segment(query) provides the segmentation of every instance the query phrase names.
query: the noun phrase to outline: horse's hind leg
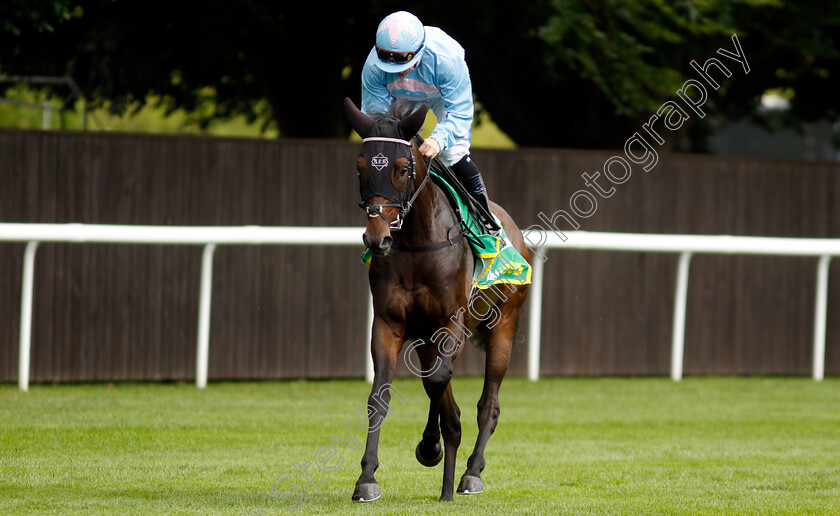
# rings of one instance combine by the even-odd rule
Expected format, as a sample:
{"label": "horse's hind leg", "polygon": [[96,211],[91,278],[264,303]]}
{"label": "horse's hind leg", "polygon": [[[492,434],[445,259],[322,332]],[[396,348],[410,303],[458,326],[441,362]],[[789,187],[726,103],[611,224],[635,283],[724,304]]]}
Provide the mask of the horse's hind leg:
{"label": "horse's hind leg", "polygon": [[438,465],[443,457],[443,449],[440,442],[439,412],[439,402],[430,402],[429,414],[427,424],[423,432],[422,437],[415,450],[415,456],[420,464],[427,467],[433,467]]}
{"label": "horse's hind leg", "polygon": [[484,452],[488,441],[496,427],[500,412],[498,393],[509,363],[516,322],[519,310],[516,309],[490,330],[486,354],[485,377],[482,395],[477,406],[477,420],[479,431],[474,450],[467,462],[467,468],[459,484],[457,492],[461,494],[475,494],[483,492],[483,483],[480,476],[485,467]]}
{"label": "horse's hind leg", "polygon": [[[452,501],[454,491],[454,475],[457,452],[461,439],[460,409],[454,399],[451,388],[452,362],[451,358],[440,354],[434,346],[417,347],[424,370],[431,372],[423,377],[423,383],[430,400],[429,416],[423,437],[416,450],[417,459],[425,466],[436,466],[443,456],[444,462],[444,473],[440,501]],[[444,445],[441,450],[440,439],[442,434]]]}
{"label": "horse's hind leg", "polygon": [[461,441],[461,433],[460,410],[454,398],[451,387],[451,383],[447,382],[446,388],[441,399],[441,430],[443,435],[445,456],[444,457],[444,471],[440,501],[452,501],[454,489],[454,479],[457,451]]}

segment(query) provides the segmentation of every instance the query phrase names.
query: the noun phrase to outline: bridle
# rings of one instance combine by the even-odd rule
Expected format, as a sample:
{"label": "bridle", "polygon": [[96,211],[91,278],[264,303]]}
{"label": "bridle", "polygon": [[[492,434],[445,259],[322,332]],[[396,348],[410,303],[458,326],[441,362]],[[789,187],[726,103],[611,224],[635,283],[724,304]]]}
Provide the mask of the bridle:
{"label": "bridle", "polygon": [[[370,219],[380,218],[385,221],[390,232],[403,229],[404,222],[413,205],[431,178],[435,183],[439,176],[433,176],[429,168],[419,185],[415,185],[416,177],[416,164],[414,154],[414,144],[409,140],[400,137],[417,132],[421,126],[428,108],[424,104],[407,116],[400,118],[395,115],[386,115],[376,120],[361,112],[349,98],[345,98],[345,113],[351,125],[363,138],[360,157],[366,165],[359,164],[361,202],[359,206],[364,210]],[[464,239],[467,231],[460,208],[456,207],[454,197],[447,188],[440,188],[453,209],[457,222],[446,231],[446,240],[421,246],[405,246],[392,242],[389,248],[408,252],[421,252],[432,251],[457,244]],[[396,208],[397,215],[394,221],[389,221],[382,208]],[[396,161],[406,157],[407,164],[396,167]],[[413,141],[422,145],[422,138],[415,133]],[[378,197],[388,202],[375,203],[367,201]],[[402,184],[405,176],[405,186],[402,190],[395,185]],[[396,182],[393,175],[398,172],[400,179]],[[392,107],[392,112],[399,113],[400,109]],[[364,170],[368,175],[362,177]]]}
{"label": "bridle", "polygon": [[[415,159],[412,150],[412,142],[396,138],[376,136],[363,139],[363,144],[373,142],[388,145],[400,145],[408,147],[409,168],[406,187],[404,191],[397,190],[391,182],[389,173],[387,179],[387,184],[370,185],[374,181],[369,181],[368,187],[361,187],[363,199],[374,197],[373,193],[392,202],[389,203],[360,203],[360,207],[365,210],[370,218],[379,217],[383,218],[388,224],[391,231],[397,231],[401,229],[404,221],[418,195],[426,185],[431,176],[430,172],[426,174],[418,186],[413,190],[414,182],[416,178]],[[465,237],[466,233],[460,212],[456,211],[457,223],[447,231],[446,240],[432,244],[420,246],[405,246],[392,244],[392,248],[408,252],[419,252],[432,251],[455,245]],[[399,212],[395,220],[391,222],[380,210],[385,207],[391,207],[398,208]],[[371,163],[378,169],[372,158]],[[378,176],[381,181],[384,173]],[[453,236],[453,230],[458,232]]]}
{"label": "bridle", "polygon": [[[409,166],[406,189],[401,191],[392,185],[390,169],[386,181],[382,179],[385,174],[374,174],[369,169],[369,180],[367,187],[361,187],[362,199],[368,199],[375,196],[382,197],[391,202],[387,203],[367,203],[363,200],[359,205],[367,214],[369,218],[380,217],[384,219],[389,226],[389,230],[396,231],[401,229],[405,218],[409,212],[414,202],[426,184],[430,174],[426,174],[420,184],[414,190],[414,183],[416,178],[415,161],[411,141],[396,138],[375,136],[362,139],[363,146],[368,143],[380,143],[376,150],[381,151],[375,156],[371,156],[369,165],[379,170],[388,167],[388,157],[382,154],[382,147],[390,145],[401,145],[409,147],[408,154]],[[399,211],[394,221],[389,221],[381,209],[387,207],[397,208]],[[380,162],[375,162],[378,158]]]}

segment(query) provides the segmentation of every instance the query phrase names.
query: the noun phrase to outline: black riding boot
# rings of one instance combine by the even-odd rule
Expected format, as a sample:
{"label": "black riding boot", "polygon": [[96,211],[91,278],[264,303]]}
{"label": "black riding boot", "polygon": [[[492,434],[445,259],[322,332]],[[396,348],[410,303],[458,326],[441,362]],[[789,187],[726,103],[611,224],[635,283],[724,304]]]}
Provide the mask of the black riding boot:
{"label": "black riding boot", "polygon": [[[456,175],[470,195],[492,216],[492,212],[489,206],[489,200],[481,173],[468,154],[451,166]],[[497,234],[500,228],[496,222],[492,218],[488,220],[483,216],[481,221],[489,233]]]}

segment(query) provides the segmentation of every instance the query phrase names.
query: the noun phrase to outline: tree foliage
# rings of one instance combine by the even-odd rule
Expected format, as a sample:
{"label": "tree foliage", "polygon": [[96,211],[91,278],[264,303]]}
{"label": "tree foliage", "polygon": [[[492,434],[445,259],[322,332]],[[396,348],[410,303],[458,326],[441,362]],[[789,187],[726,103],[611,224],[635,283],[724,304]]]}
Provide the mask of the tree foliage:
{"label": "tree foliage", "polygon": [[[730,36],[737,33],[752,68],[748,76],[733,76],[707,101],[713,116],[687,124],[701,134],[715,117],[736,118],[755,115],[761,94],[770,89],[782,90],[795,98],[787,119],[788,126],[825,117],[836,120],[840,112],[838,98],[827,93],[840,87],[840,4],[825,1],[749,0],[647,0],[548,0],[528,3],[528,9],[505,15],[502,8],[473,14],[486,17],[485,33],[472,32],[466,38],[472,64],[471,69],[478,96],[496,121],[515,141],[531,145],[591,148],[618,147],[690,78],[698,78],[690,60],[702,63],[720,48],[731,48]],[[509,28],[516,37],[509,37],[503,28]],[[702,137],[694,141],[702,149]]]}
{"label": "tree foliage", "polygon": [[[440,26],[465,46],[476,96],[500,127],[520,145],[604,148],[619,146],[688,78],[696,78],[689,61],[706,61],[720,47],[730,48],[730,35],[737,33],[752,68],[748,76],[732,76],[709,100],[709,110],[719,117],[755,116],[758,99],[765,90],[776,89],[791,97],[791,108],[784,121],[788,126],[824,118],[840,119],[840,38],[840,4],[827,0],[534,0],[516,5],[496,0],[472,0],[458,3],[428,0],[412,9],[425,24]],[[345,137],[348,133],[340,104],[344,95],[359,101],[361,67],[373,42],[375,27],[385,14],[406,7],[391,1],[375,1],[362,6],[352,2],[298,4],[268,0],[219,1],[103,0],[5,0],[0,31],[0,72],[21,75],[71,75],[90,98],[122,113],[154,93],[171,109],[213,105],[205,119],[245,114],[254,119],[268,114],[276,122],[282,137]],[[709,124],[709,118],[692,122],[694,128]]]}
{"label": "tree foliage", "polygon": [[0,6],[0,31],[16,36],[26,31],[33,31],[41,33],[54,31],[56,26],[63,22],[81,14],[78,10],[71,10],[71,0],[5,0]]}
{"label": "tree foliage", "polygon": [[359,12],[348,3],[337,4],[330,9],[312,3],[301,14],[301,7],[293,3],[264,0],[221,1],[217,0],[181,0],[177,2],[157,0],[80,0],[72,4],[84,14],[44,31],[33,27],[0,35],[0,70],[13,75],[71,75],[93,103],[108,104],[114,112],[122,112],[142,104],[150,93],[159,97],[168,109],[195,109],[201,104],[215,107],[207,118],[247,114],[252,120],[267,113],[275,120],[282,135],[305,137],[337,137],[349,134],[343,122],[341,99],[350,92],[351,81],[344,69],[368,50],[369,31],[353,30]]}

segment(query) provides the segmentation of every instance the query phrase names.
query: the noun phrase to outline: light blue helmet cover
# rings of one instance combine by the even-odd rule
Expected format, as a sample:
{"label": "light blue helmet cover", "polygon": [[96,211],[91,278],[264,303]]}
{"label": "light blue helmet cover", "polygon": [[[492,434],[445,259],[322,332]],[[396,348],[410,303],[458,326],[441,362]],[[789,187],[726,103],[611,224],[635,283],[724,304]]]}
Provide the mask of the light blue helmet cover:
{"label": "light blue helmet cover", "polygon": [[407,62],[400,63],[379,59],[375,61],[376,65],[385,72],[396,73],[409,69],[419,63],[424,45],[425,39],[425,31],[423,25],[417,17],[407,11],[400,11],[391,14],[384,18],[378,27],[376,35],[376,50],[382,50],[386,52],[401,53],[409,57]]}

